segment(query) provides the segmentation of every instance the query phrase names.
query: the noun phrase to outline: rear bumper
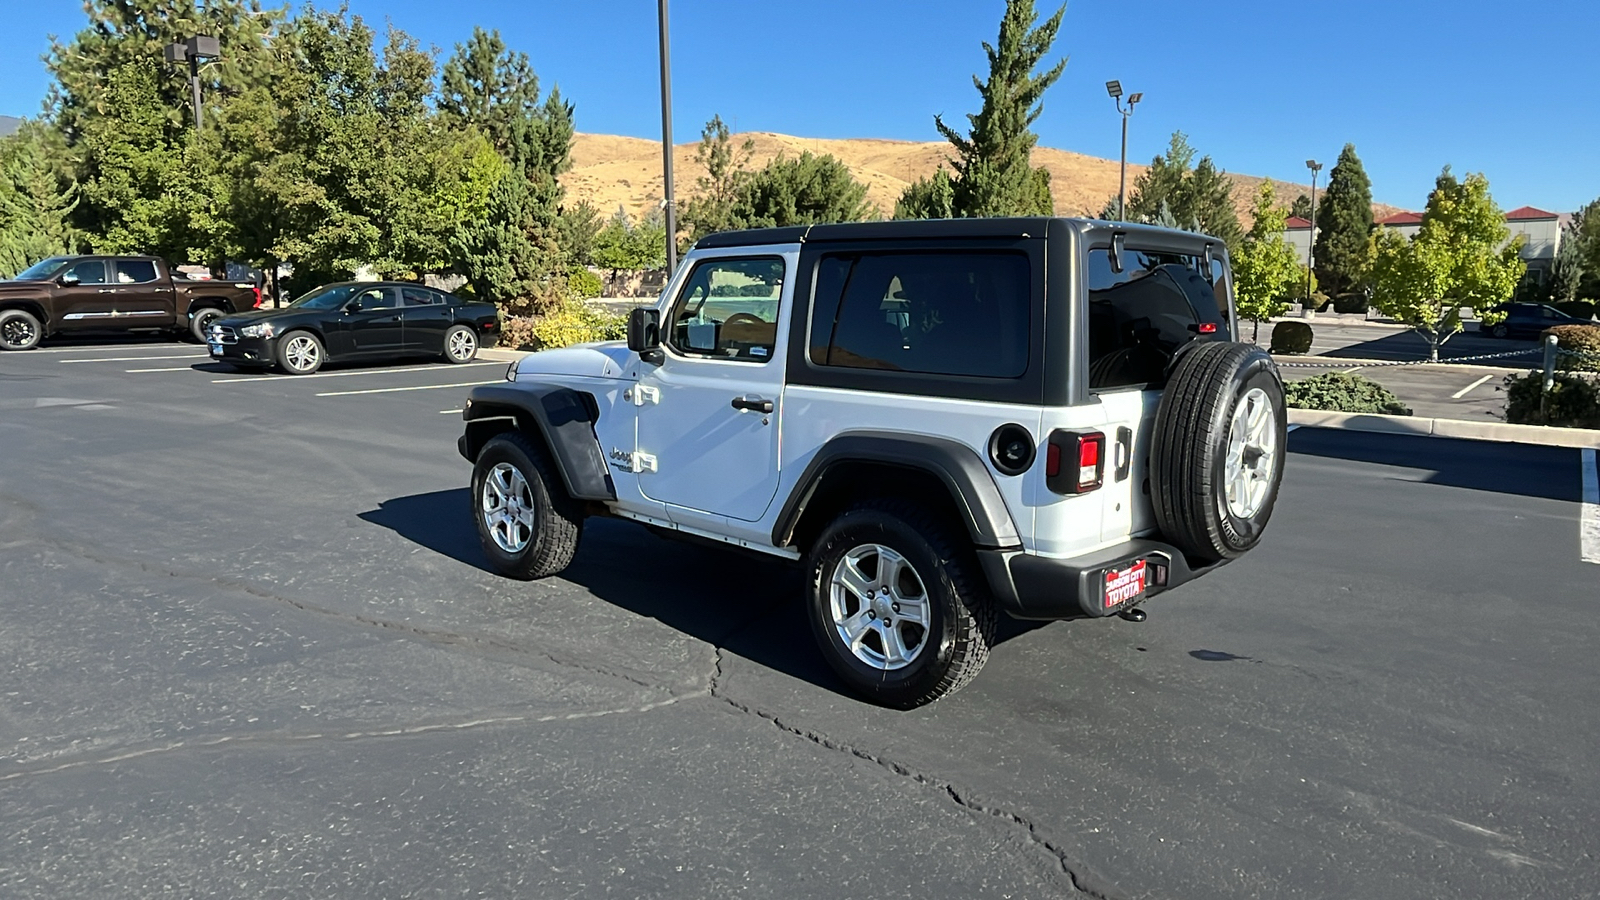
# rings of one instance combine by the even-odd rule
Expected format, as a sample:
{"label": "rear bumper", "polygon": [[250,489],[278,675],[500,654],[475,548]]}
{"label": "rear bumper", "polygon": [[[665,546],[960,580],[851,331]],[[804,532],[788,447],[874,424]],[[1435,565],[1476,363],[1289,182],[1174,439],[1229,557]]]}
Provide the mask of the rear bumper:
{"label": "rear bumper", "polygon": [[[1160,593],[1215,569],[1223,562],[1193,568],[1177,548],[1156,540],[1136,539],[1071,559],[1045,558],[1017,550],[979,550],[979,558],[992,594],[1002,610],[1016,619],[1050,620],[1107,616],[1140,603]],[[1143,559],[1149,568],[1146,592],[1133,601],[1109,607],[1105,605],[1104,575],[1107,569],[1123,569]]]}

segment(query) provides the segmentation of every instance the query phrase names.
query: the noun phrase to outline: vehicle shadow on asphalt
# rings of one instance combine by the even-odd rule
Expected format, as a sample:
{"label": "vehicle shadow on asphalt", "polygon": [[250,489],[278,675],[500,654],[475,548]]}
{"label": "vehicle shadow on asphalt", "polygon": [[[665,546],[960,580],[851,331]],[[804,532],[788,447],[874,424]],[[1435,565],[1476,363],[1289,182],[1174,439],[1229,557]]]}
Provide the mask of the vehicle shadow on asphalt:
{"label": "vehicle shadow on asphalt", "polygon": [[[1320,353],[1319,356],[1337,359],[1371,359],[1401,361],[1422,361],[1428,359],[1429,346],[1426,340],[1414,331],[1403,331]],[[1472,333],[1472,346],[1464,347],[1454,341],[1448,342],[1440,347],[1440,362],[1453,362],[1452,357],[1467,357],[1516,351],[1531,351],[1515,357],[1484,360],[1469,360],[1458,364],[1516,368],[1525,365],[1531,368],[1540,364],[1539,344],[1535,341],[1523,340],[1495,340]]]}
{"label": "vehicle shadow on asphalt", "polygon": [[1374,433],[1302,427],[1289,436],[1289,452],[1423,471],[1426,476],[1415,480],[1430,484],[1572,502],[1582,501],[1577,451],[1569,448],[1455,439],[1428,436]]}
{"label": "vehicle shadow on asphalt", "polygon": [[[803,573],[798,564],[762,555],[660,537],[638,524],[613,519],[593,518],[586,521],[578,555],[560,578],[588,590],[596,598],[771,669],[850,698],[852,694],[825,663],[814,644],[802,601]],[[358,517],[435,552],[487,572],[493,572],[479,544],[471,514],[470,490],[461,488],[391,499]],[[997,645],[1050,623],[1022,622],[1001,616]]]}

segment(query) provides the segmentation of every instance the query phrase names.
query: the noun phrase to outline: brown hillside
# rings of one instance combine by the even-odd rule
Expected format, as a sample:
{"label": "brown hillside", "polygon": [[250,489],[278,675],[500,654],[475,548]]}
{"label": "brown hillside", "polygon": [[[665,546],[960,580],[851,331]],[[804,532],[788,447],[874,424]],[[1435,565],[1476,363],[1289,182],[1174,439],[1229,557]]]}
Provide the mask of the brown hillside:
{"label": "brown hillside", "polygon": [[[835,156],[868,188],[868,199],[885,215],[892,213],[896,199],[910,182],[928,175],[948,157],[949,145],[943,142],[912,142],[875,139],[814,139],[767,133],[736,134],[736,144],[749,137],[756,147],[750,167],[758,168],[781,153],[793,157],[804,151]],[[561,178],[570,201],[588,200],[608,215],[620,206],[636,217],[660,203],[663,194],[660,143],[638,138],[580,133],[573,138],[572,169]],[[1053,148],[1037,147],[1032,161],[1049,169],[1056,212],[1062,215],[1095,215],[1118,188],[1118,162]],[[698,141],[674,146],[675,173],[679,202],[695,193],[696,182],[706,171],[693,160]],[[1256,176],[1230,175],[1234,182],[1234,201],[1246,225],[1254,193],[1262,179]],[[1308,185],[1278,183],[1278,195],[1285,205],[1297,194],[1310,191]],[[1145,166],[1129,163],[1129,187]],[[1374,204],[1377,215],[1386,215],[1397,208]]]}

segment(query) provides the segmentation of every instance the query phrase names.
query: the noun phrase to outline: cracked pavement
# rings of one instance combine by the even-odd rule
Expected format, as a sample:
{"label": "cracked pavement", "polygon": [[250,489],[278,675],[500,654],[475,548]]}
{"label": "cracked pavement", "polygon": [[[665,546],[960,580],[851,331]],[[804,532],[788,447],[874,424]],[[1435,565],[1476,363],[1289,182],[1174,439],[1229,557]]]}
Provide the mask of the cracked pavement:
{"label": "cracked pavement", "polygon": [[[465,390],[322,399],[295,380],[214,384],[206,367],[129,379],[114,365],[72,365],[42,353],[0,357],[0,896],[13,897],[463,896],[1044,897],[1596,896],[1600,777],[1586,756],[1600,740],[1593,571],[1576,562],[1567,455],[1442,447],[1455,461],[1436,465],[1416,443],[1295,435],[1285,496],[1266,545],[1239,563],[1152,603],[1150,621],[1010,625],[985,672],[962,693],[909,714],[877,709],[843,694],[810,644],[792,565],[658,539],[630,523],[590,520],[576,564],[561,579],[516,583],[487,572],[470,523],[457,417],[438,414]],[[376,385],[426,384],[438,373],[424,368],[349,377]],[[1493,521],[1494,553],[1460,553]],[[154,342],[105,354],[174,352]]]}

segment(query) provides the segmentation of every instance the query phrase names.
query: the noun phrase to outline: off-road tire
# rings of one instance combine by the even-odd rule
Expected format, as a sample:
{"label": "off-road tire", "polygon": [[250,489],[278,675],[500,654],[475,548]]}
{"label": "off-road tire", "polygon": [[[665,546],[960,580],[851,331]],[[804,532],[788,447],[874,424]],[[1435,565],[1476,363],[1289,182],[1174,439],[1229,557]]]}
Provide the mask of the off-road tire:
{"label": "off-road tire", "polygon": [[[1210,342],[1195,345],[1177,358],[1157,410],[1150,461],[1151,492],[1156,520],[1165,538],[1194,561],[1208,563],[1239,557],[1259,542],[1273,509],[1281,482],[1286,445],[1286,415],[1281,377],[1269,354],[1252,344]],[[1253,513],[1243,518],[1230,511],[1225,475],[1230,429],[1236,409],[1248,393],[1258,388],[1263,392],[1273,414],[1273,461],[1265,496]]]}
{"label": "off-road tire", "polygon": [[[463,325],[455,325],[445,332],[442,357],[445,363],[456,364],[464,364],[476,359],[480,346],[476,332],[470,327]],[[457,355],[455,348],[464,340],[470,341],[470,351]]]}
{"label": "off-road tire", "polygon": [[[318,371],[326,360],[326,347],[311,331],[296,330],[285,333],[278,338],[275,349],[275,355],[278,366],[286,373],[294,375],[308,375]],[[292,361],[289,352],[291,345],[298,339],[309,339],[315,346],[315,358],[309,364],[298,365]]]}
{"label": "off-road tire", "polygon": [[214,308],[203,308],[190,313],[190,319],[189,334],[197,341],[205,344],[208,340],[206,331],[210,324],[224,316],[224,311]]}
{"label": "off-road tire", "polygon": [[43,328],[38,319],[26,310],[18,309],[0,310],[0,351],[19,351],[33,349],[43,339]]}
{"label": "off-road tire", "polygon": [[[504,432],[490,439],[478,454],[474,465],[471,494],[473,517],[481,545],[492,566],[503,575],[522,580],[537,579],[557,574],[566,569],[574,557],[581,537],[584,514],[583,505],[567,494],[554,464],[542,446],[518,432]],[[486,481],[496,465],[510,464],[520,474],[528,489],[528,509],[534,520],[526,546],[512,552],[502,548],[491,533],[485,514]]]}
{"label": "off-road tire", "polygon": [[[806,609],[817,644],[828,664],[851,688],[869,700],[888,707],[908,709],[926,704],[961,689],[979,673],[994,643],[998,616],[972,549],[955,524],[916,503],[886,498],[868,500],[839,514],[817,537],[806,556]],[[923,586],[930,615],[922,651],[906,667],[891,671],[872,667],[855,656],[840,635],[833,618],[830,590],[834,571],[846,554],[865,544],[877,544],[898,552],[914,569]]]}

